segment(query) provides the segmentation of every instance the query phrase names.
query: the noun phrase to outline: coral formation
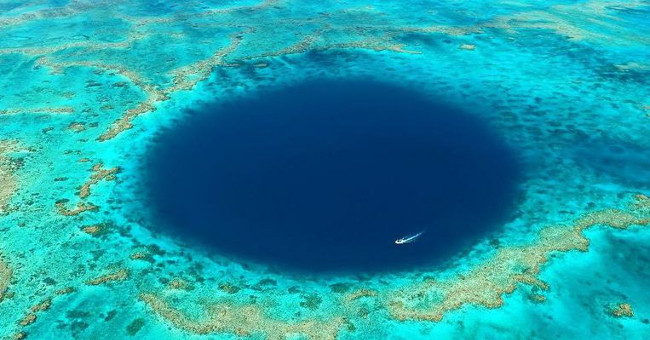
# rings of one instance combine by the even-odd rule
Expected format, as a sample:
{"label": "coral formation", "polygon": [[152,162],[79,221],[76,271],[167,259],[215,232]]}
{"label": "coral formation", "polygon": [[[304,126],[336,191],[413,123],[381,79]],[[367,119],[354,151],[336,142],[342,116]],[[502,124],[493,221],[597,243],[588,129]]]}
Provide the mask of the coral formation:
{"label": "coral formation", "polygon": [[[633,225],[646,225],[650,223],[650,199],[642,195],[637,195],[634,202],[630,206],[630,211],[608,209],[589,213],[568,225],[550,226],[541,230],[537,242],[528,245],[516,246],[499,249],[495,255],[484,263],[469,271],[460,274],[454,278],[440,281],[428,280],[406,286],[394,292],[389,293],[389,308],[392,316],[400,320],[423,320],[440,321],[447,312],[458,309],[467,304],[482,306],[489,308],[497,308],[503,306],[503,295],[512,293],[519,284],[531,285],[543,290],[548,290],[548,284],[539,280],[537,276],[542,266],[553,252],[565,252],[573,250],[588,251],[589,241],[584,234],[584,230],[598,225],[621,229],[627,228]],[[423,299],[428,302],[423,304]]]}
{"label": "coral formation", "polygon": [[108,282],[117,281],[122,281],[127,279],[129,275],[128,271],[125,269],[120,269],[120,270],[100,276],[94,279],[84,282],[88,285],[100,285]]}
{"label": "coral formation", "polygon": [[4,262],[1,256],[0,257],[0,303],[4,299],[12,276],[12,272],[8,265]]}
{"label": "coral formation", "polygon": [[223,303],[207,304],[200,319],[193,319],[185,314],[180,310],[173,307],[161,297],[152,293],[142,293],[139,298],[144,302],[157,314],[164,318],[177,327],[196,334],[230,333],[241,336],[262,335],[268,339],[284,339],[292,335],[302,335],[309,339],[335,339],[344,320],[338,316],[325,321],[311,320],[292,322],[276,320],[268,317],[260,309],[253,306],[240,306]]}
{"label": "coral formation", "polygon": [[0,215],[9,211],[9,201],[11,197],[17,189],[18,185],[17,180],[13,172],[13,168],[6,154],[15,147],[15,144],[7,141],[0,141]]}
{"label": "coral formation", "polygon": [[618,318],[623,317],[633,317],[634,315],[633,309],[629,303],[618,303],[608,308],[608,313],[613,316]]}

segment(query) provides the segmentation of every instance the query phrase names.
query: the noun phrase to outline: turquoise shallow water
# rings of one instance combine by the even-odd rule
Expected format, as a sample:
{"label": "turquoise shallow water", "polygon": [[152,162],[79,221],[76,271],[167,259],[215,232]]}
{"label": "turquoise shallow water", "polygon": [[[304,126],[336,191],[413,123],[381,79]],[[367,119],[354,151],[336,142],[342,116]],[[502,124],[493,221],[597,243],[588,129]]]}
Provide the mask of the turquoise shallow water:
{"label": "turquoise shallow water", "polygon": [[[650,255],[647,250],[650,188],[647,181],[650,54],[650,5],[645,1],[595,1],[541,3],[528,1],[408,1],[365,2],[361,1],[236,1],[167,3],[146,1],[59,1],[26,3],[0,0],[0,281],[0,336],[8,338],[295,338],[585,338],[644,339],[650,334],[650,304],[646,291]],[[202,106],[204,98],[218,98],[225,102],[252,95],[264,88],[281,88],[314,78],[371,79],[413,89],[467,108],[492,124],[506,142],[522,150],[526,171],[515,217],[484,239],[438,266],[380,275],[346,275],[324,278],[294,275],[216,255],[156,231],[147,202],[141,200],[143,159],[162,133],[187,118],[187,110]]]}

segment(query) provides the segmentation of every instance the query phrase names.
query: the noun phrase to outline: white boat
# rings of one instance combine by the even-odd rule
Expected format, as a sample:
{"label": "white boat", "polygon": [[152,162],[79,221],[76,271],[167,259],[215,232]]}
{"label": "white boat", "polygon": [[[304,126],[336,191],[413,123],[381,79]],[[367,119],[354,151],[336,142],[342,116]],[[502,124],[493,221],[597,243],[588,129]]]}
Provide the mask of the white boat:
{"label": "white boat", "polygon": [[425,231],[422,231],[418,233],[413,235],[403,237],[396,240],[395,239],[395,244],[399,245],[413,242],[414,241],[421,236],[424,232]]}

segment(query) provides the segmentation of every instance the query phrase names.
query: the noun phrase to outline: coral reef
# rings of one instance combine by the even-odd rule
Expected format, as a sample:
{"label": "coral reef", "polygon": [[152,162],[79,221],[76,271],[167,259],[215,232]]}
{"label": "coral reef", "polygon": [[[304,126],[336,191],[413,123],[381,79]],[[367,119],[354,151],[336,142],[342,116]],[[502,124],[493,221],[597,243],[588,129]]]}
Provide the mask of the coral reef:
{"label": "coral reef", "polygon": [[195,320],[189,317],[179,310],[172,307],[160,297],[152,293],[142,293],[139,298],[144,302],[156,313],[170,322],[177,327],[196,334],[230,333],[242,336],[261,334],[268,339],[284,339],[293,334],[298,334],[311,339],[335,339],[343,322],[342,318],[332,318],[327,321],[308,320],[296,322],[288,322],[272,319],[266,316],[260,309],[253,306],[240,306],[223,303],[208,304],[204,310],[204,315],[201,319]]}
{"label": "coral reef", "polygon": [[[483,306],[489,308],[497,308],[503,306],[503,295],[512,293],[519,284],[531,285],[543,290],[548,290],[548,284],[537,278],[541,267],[553,252],[565,252],[573,250],[588,251],[589,241],[584,234],[584,230],[598,225],[621,229],[625,229],[633,225],[646,225],[650,223],[650,199],[638,194],[629,211],[613,210],[605,210],[589,213],[568,225],[550,226],[541,230],[537,242],[527,245],[502,248],[490,259],[468,272],[462,273],[451,279],[441,281],[427,280],[407,286],[395,292],[389,293],[389,308],[392,316],[400,320],[423,320],[440,321],[447,312],[458,309],[467,304]],[[429,302],[423,305],[422,300]]]}
{"label": "coral reef", "polygon": [[608,308],[608,313],[613,316],[618,318],[623,317],[633,317],[634,315],[633,309],[629,303],[619,303],[615,305]]}

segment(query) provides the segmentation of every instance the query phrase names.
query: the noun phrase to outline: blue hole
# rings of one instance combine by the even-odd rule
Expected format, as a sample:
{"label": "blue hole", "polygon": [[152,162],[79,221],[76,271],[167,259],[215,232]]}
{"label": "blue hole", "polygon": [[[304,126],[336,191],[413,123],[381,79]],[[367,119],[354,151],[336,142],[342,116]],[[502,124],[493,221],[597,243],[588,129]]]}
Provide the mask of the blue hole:
{"label": "blue hole", "polygon": [[[520,170],[514,154],[484,122],[463,110],[442,104],[409,90],[371,81],[349,81],[315,80],[293,87],[264,92],[256,97],[227,104],[206,105],[179,126],[163,134],[150,154],[147,171],[152,206],[160,223],[186,238],[229,256],[268,264],[292,271],[317,273],[330,272],[386,272],[436,264],[460,252],[509,218],[517,193]],[[394,240],[425,231],[412,243],[397,245]]]}

